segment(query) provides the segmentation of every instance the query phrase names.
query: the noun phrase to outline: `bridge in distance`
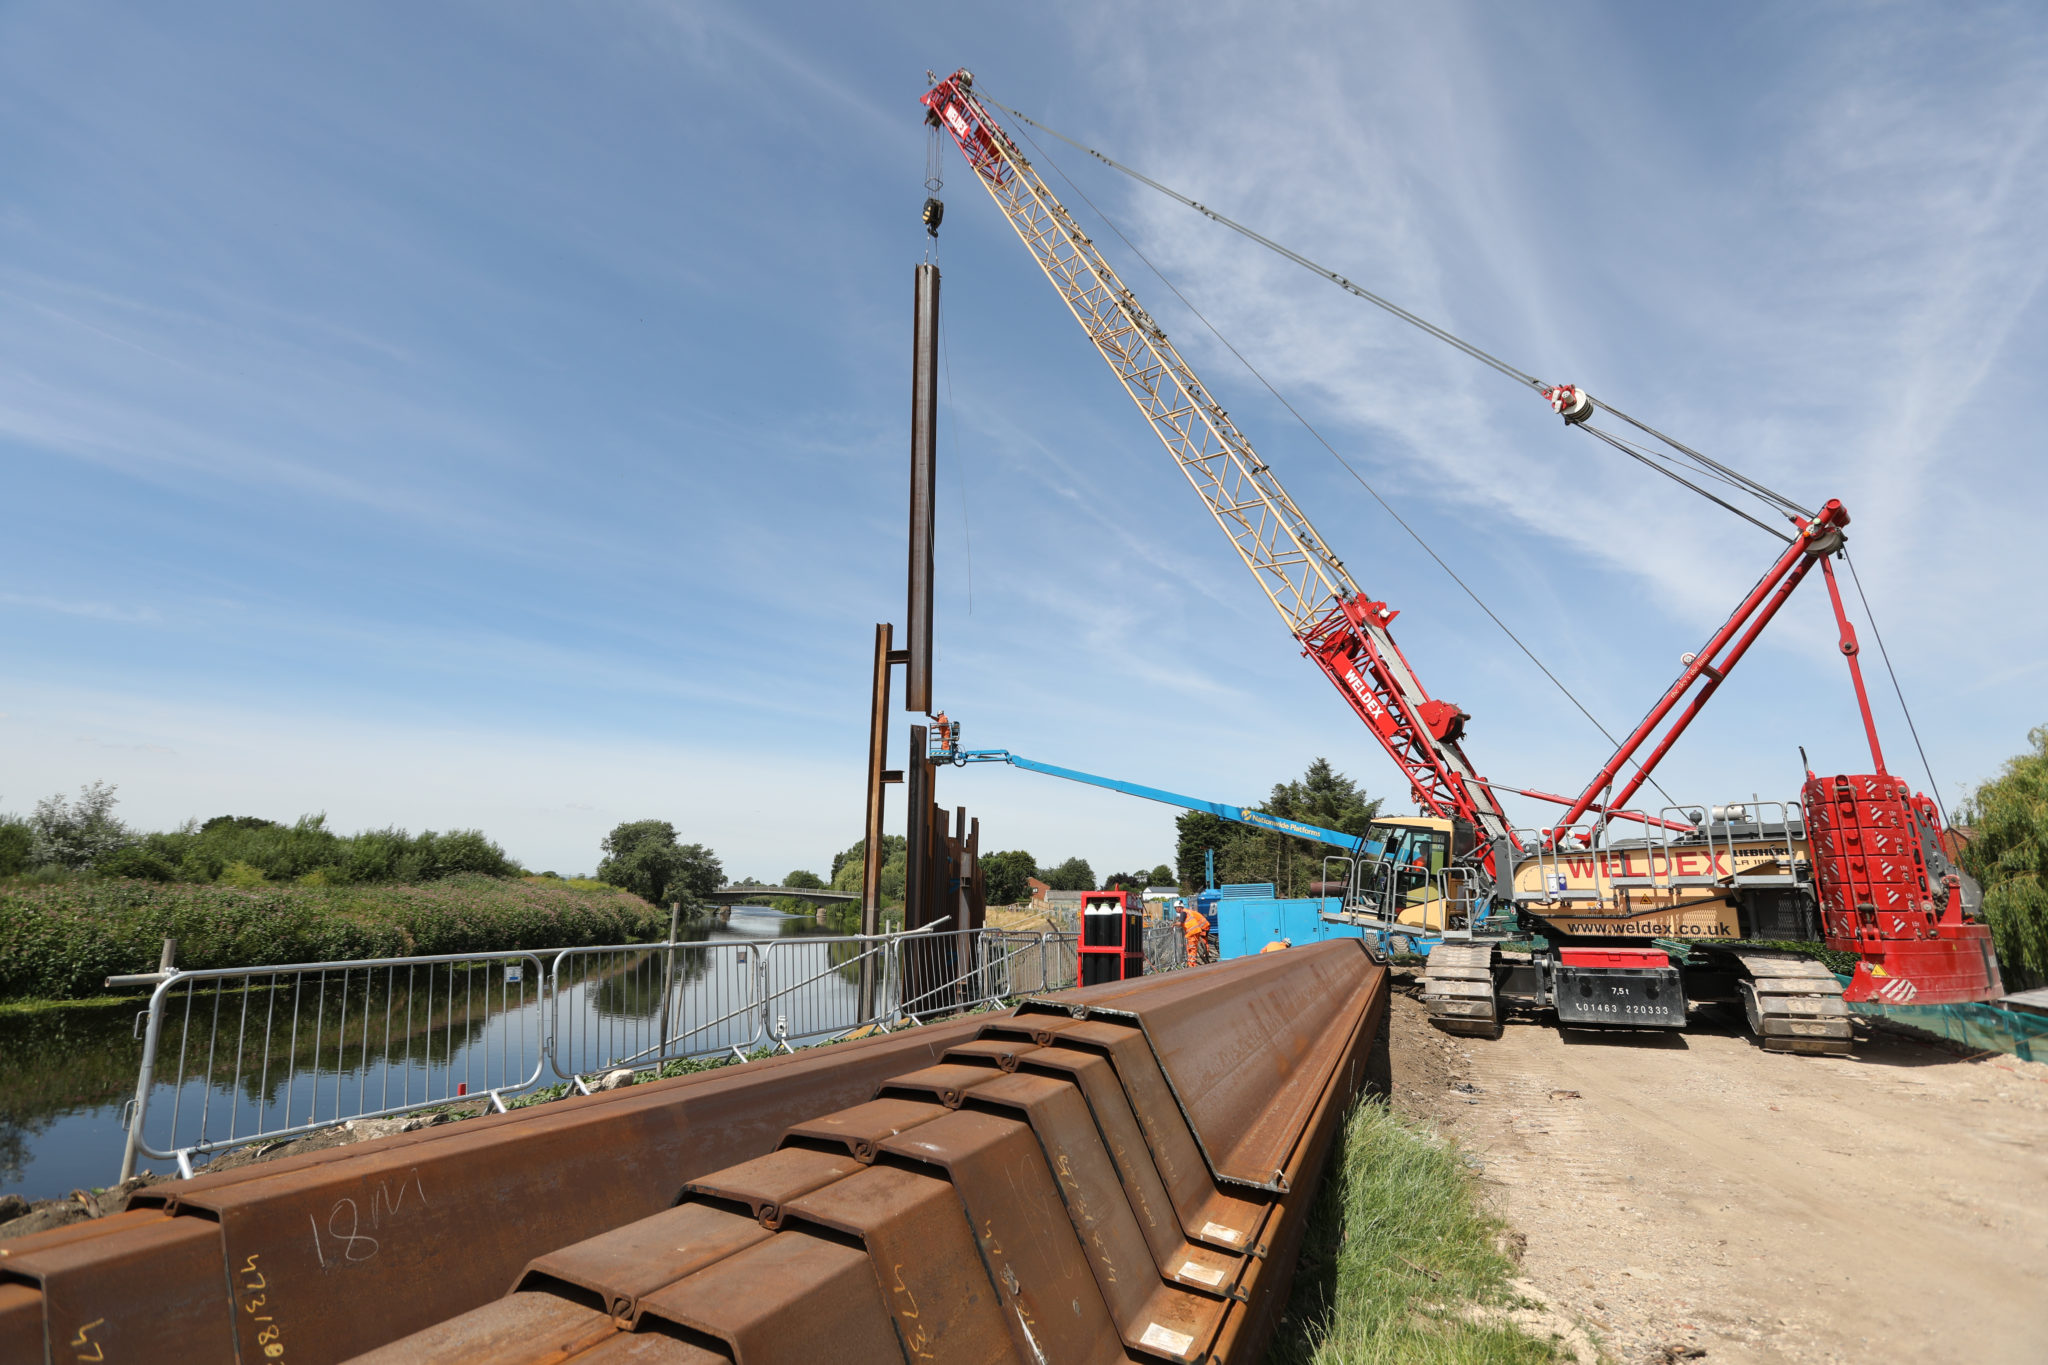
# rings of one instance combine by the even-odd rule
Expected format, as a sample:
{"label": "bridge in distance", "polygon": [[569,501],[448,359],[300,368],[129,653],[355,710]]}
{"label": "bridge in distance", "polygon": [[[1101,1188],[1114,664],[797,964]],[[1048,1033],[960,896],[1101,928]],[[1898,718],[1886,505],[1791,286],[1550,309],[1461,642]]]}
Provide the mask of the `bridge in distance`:
{"label": "bridge in distance", "polygon": [[799,899],[815,905],[850,903],[858,900],[857,894],[821,889],[794,888],[777,886],[742,886],[728,885],[711,893],[705,898],[713,903],[727,905],[761,903],[783,897]]}

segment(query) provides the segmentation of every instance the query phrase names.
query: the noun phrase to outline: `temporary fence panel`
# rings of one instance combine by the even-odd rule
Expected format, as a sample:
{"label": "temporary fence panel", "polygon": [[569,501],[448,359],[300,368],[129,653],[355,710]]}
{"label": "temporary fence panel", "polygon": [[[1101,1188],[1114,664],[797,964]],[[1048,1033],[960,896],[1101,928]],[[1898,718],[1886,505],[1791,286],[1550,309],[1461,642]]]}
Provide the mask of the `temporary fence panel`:
{"label": "temporary fence panel", "polygon": [[[1070,934],[941,931],[880,936],[807,937],[767,942],[681,942],[572,948],[554,954],[550,963],[526,951],[178,972],[159,984],[137,1025],[145,1040],[120,1178],[133,1174],[138,1159],[175,1160],[187,1174],[198,1156],[249,1143],[291,1137],[349,1120],[405,1113],[477,1096],[503,1109],[505,1096],[619,1069],[648,1070],[676,1060],[821,1041],[868,1027],[884,1029],[1075,984],[1075,937]],[[876,1013],[861,1017],[858,985],[862,963],[876,967]]]}
{"label": "temporary fence panel", "polygon": [[890,938],[866,940],[849,936],[798,938],[764,945],[759,1009],[760,1033],[771,1045],[786,1048],[843,1034],[875,1021],[860,1014],[859,985],[863,963],[874,964],[879,1017],[886,1017],[888,1002],[895,1000],[899,966]]}
{"label": "temporary fence panel", "polygon": [[475,1094],[498,1099],[535,1086],[545,1070],[544,969],[534,953],[439,956],[179,972],[158,984],[142,1017],[144,1047],[135,1096],[130,1103],[122,1179],[132,1174],[138,1157],[175,1161],[189,1175],[193,1155],[309,1132],[348,1119],[394,1114]]}
{"label": "temporary fence panel", "polygon": [[557,1077],[573,1078],[615,1069],[653,1067],[674,1059],[750,1049],[760,1043],[764,1033],[759,1005],[765,945],[728,942],[683,942],[658,944],[572,948],[556,954],[549,976],[549,1061]]}

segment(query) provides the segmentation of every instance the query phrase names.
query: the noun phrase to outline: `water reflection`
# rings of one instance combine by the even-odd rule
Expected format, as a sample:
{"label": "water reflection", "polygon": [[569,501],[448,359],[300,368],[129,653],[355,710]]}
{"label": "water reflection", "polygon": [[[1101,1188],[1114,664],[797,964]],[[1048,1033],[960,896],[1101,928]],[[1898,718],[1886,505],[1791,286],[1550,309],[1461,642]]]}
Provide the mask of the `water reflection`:
{"label": "water reflection", "polygon": [[[255,977],[248,987],[202,984],[172,1001],[159,1049],[150,1128],[175,1106],[205,1113],[209,1133],[274,1126],[445,1091],[464,1081],[471,1092],[523,1078],[535,1064],[546,1020],[533,968],[510,982],[502,965],[459,969],[336,970],[302,983]],[[789,941],[833,936],[811,916],[743,906],[680,925],[673,953],[655,945],[565,963],[560,1004],[564,1064],[586,1072],[669,1034],[677,1053],[759,1045],[776,1022],[747,1007],[764,959],[736,946],[773,944],[774,990],[792,986],[778,1013],[793,1042],[845,1026],[858,973],[853,945],[837,942],[801,948]],[[123,1145],[120,1110],[133,1095],[142,1046],[135,1032],[141,1000],[0,1018],[0,1188],[40,1199],[113,1181]],[[637,1030],[638,1041],[591,1026],[575,1032],[569,1021],[594,1019]],[[671,980],[668,1020],[661,1019],[664,976]]]}

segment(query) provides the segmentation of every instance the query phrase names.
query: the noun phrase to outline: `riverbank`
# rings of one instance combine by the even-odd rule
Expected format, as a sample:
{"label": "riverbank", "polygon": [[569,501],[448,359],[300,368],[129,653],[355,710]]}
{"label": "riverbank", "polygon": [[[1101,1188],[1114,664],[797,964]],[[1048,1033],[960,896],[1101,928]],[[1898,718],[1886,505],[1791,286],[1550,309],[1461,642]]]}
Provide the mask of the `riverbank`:
{"label": "riverbank", "polygon": [[48,885],[0,885],[0,1002],[61,1001],[103,996],[106,976],[154,970],[164,937],[178,941],[178,965],[190,969],[514,949],[538,950],[659,938],[666,930],[667,914],[624,891],[546,880],[458,876],[420,885],[311,886],[282,884],[250,888],[98,878]]}

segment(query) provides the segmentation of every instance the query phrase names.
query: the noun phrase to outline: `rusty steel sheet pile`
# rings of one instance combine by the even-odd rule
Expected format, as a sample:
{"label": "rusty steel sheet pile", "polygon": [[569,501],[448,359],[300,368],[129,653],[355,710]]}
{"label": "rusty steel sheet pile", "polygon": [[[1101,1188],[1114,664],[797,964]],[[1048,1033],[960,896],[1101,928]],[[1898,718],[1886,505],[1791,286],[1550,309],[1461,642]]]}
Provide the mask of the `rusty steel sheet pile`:
{"label": "rusty steel sheet pile", "polygon": [[547,1365],[563,1362],[971,1362],[1252,1361],[1284,1306],[1309,1208],[1344,1114],[1365,1084],[1388,1003],[1385,971],[1345,939],[1148,979],[1067,991],[897,1034],[153,1188],[149,1207],[0,1246],[0,1363],[74,1360],[81,1331],[108,1361]]}

